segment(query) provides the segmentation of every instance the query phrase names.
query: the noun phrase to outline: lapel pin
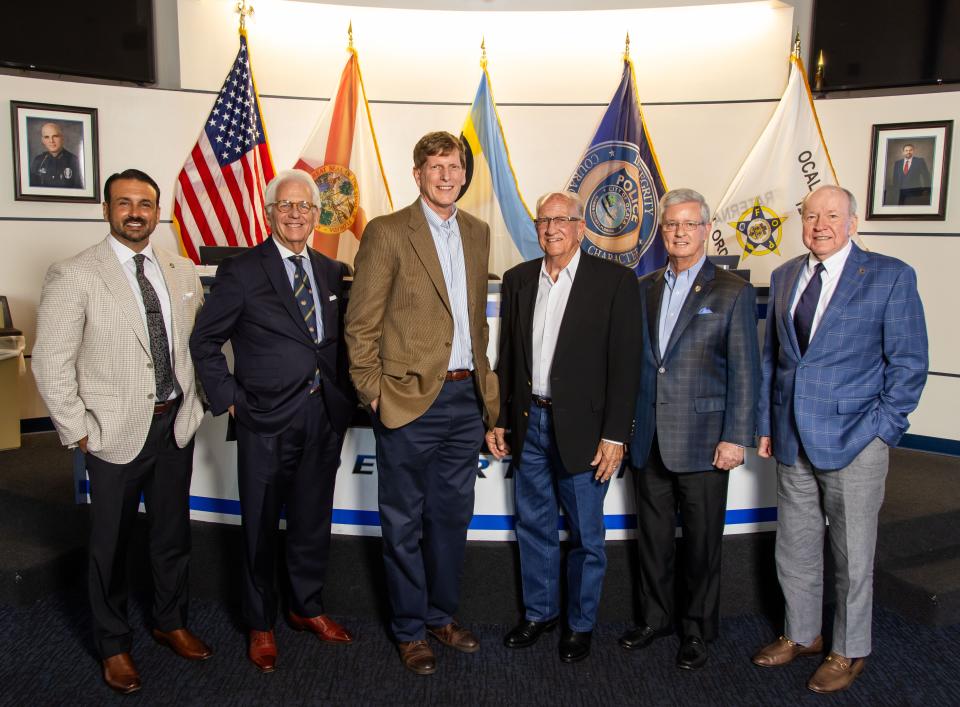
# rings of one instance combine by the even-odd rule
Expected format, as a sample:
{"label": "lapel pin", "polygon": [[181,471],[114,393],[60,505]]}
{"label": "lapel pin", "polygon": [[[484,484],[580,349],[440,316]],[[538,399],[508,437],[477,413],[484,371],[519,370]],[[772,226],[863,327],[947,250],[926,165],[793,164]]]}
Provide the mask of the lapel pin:
{"label": "lapel pin", "polygon": [[859,269],[859,274],[863,275],[865,272],[865,268],[861,267]]}
{"label": "lapel pin", "polygon": [[697,294],[698,293],[700,292],[702,288],[701,285],[697,284],[696,286],[695,284],[694,290]]}

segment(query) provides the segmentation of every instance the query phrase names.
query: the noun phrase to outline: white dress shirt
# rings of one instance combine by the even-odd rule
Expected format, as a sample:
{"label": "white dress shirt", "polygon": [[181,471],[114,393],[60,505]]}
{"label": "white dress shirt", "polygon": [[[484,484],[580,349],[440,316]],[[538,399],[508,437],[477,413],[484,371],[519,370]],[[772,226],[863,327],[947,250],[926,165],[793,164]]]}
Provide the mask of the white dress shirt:
{"label": "white dress shirt", "polygon": [[[172,317],[169,293],[160,268],[152,249],[152,245],[148,243],[140,253],[145,256],[144,265],[144,274],[154,289],[159,301],[167,337],[167,341],[174,381],[174,389],[168,400],[176,397],[181,393],[176,378],[176,370],[173,356]],[[133,257],[138,254],[111,235],[108,240],[120,263],[122,269],[128,281],[140,312],[144,327],[144,332],[149,336],[146,313],[141,289],[136,277],[136,264]]]}
{"label": "white dress shirt", "polygon": [[852,247],[852,242],[848,241],[844,247],[823,261],[818,261],[812,253],[808,257],[805,266],[801,271],[799,279],[790,309],[790,316],[793,317],[801,296],[812,276],[817,264],[823,262],[824,270],[821,276],[822,287],[811,327],[810,340],[812,340],[832,297]]}
{"label": "white dress shirt", "polygon": [[560,327],[581,257],[581,252],[578,248],[569,264],[561,270],[555,283],[546,270],[545,261],[541,264],[540,276],[533,319],[533,330],[532,391],[534,395],[547,398],[551,397],[550,375]]}

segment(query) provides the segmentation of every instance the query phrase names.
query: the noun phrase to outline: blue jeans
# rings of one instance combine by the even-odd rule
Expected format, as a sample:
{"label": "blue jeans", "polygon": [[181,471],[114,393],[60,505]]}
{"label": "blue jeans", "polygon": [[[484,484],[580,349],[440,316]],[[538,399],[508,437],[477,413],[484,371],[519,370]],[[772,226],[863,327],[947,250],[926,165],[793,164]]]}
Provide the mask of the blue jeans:
{"label": "blue jeans", "polygon": [[608,484],[599,483],[590,469],[570,475],[562,464],[554,436],[551,410],[530,405],[529,424],[515,476],[516,533],[520,552],[522,586],[526,620],[548,621],[559,615],[560,548],[558,529],[558,496],[568,522],[571,548],[567,560],[568,605],[567,624],[571,630],[579,632],[591,631],[596,621],[606,564],[603,506]]}

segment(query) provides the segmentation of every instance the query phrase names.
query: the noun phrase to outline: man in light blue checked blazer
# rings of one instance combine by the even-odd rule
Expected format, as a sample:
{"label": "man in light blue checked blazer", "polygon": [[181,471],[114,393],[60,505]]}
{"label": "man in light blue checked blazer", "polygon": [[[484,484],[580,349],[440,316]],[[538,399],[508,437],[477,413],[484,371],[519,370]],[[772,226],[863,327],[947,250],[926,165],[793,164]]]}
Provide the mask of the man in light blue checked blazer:
{"label": "man in light blue checked blazer", "polygon": [[873,572],[878,514],[883,498],[890,446],[896,445],[908,426],[907,415],[916,408],[926,379],[928,362],[926,326],[914,270],[898,259],[864,251],[850,241],[857,228],[856,201],[850,191],[825,185],[810,193],[802,205],[803,241],[810,253],[787,262],[772,273],[757,419],[760,457],[776,457],[778,481],[777,573],[786,602],[784,635],[758,652],[752,660],[763,668],[784,665],[798,656],[817,654],[824,650],[821,636],[823,581],[823,538],[826,531],[836,566],[836,612],[830,653],[806,685],[815,692],[828,693],[846,689],[863,670],[871,647]]}

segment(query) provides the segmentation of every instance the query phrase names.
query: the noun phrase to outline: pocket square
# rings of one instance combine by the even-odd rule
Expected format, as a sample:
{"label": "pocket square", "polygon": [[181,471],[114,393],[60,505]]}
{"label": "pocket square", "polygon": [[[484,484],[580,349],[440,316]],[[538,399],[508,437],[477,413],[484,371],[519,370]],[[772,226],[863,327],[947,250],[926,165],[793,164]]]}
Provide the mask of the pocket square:
{"label": "pocket square", "polygon": [[712,309],[708,307],[703,307],[698,311],[698,315],[712,314],[714,313]]}
{"label": "pocket square", "polygon": [[185,292],[182,296],[182,301],[186,302],[191,300],[195,295],[195,293],[193,292]]}
{"label": "pocket square", "polygon": [[332,293],[329,297],[329,301],[333,301],[337,299],[337,295],[333,294]]}

